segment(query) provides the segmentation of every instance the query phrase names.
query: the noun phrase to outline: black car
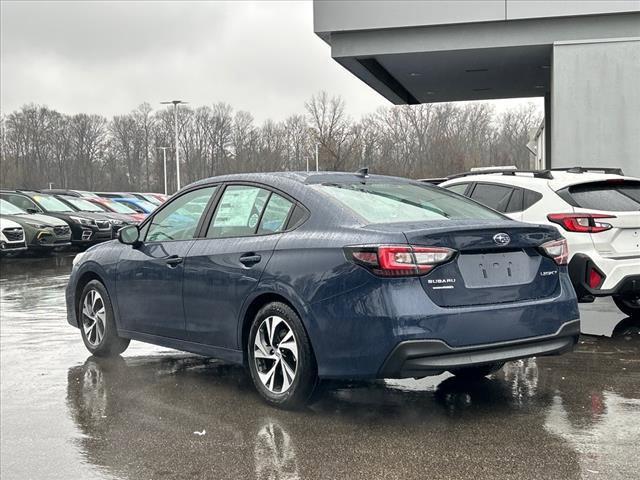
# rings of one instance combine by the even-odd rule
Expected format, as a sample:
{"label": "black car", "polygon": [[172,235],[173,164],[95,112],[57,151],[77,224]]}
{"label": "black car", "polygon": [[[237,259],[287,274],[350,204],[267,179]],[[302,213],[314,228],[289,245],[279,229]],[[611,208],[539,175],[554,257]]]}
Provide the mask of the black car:
{"label": "black car", "polygon": [[53,196],[33,191],[15,191],[1,190],[0,197],[29,213],[41,213],[64,220],[71,227],[71,240],[72,244],[83,247],[89,246],[100,242],[112,239],[113,235],[112,224],[108,219],[103,218],[97,219],[94,214],[83,212],[78,212]]}
{"label": "black car", "polygon": [[55,189],[42,189],[38,192],[53,195],[62,195],[75,197],[92,198],[98,196],[94,193],[89,191],[79,190]]}
{"label": "black car", "polygon": [[77,211],[87,215],[97,221],[106,219],[110,222],[112,229],[112,237],[115,238],[118,230],[124,226],[137,223],[131,219],[129,215],[112,212],[105,212],[101,207],[83,198],[71,196],[59,195],[54,195],[56,198]]}

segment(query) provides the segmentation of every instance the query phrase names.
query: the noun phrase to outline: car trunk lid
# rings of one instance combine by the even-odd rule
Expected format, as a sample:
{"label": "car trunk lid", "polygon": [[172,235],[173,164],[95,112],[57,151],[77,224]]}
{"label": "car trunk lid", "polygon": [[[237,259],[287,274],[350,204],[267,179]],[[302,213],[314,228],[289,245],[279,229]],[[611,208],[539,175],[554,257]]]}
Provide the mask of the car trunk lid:
{"label": "car trunk lid", "polygon": [[521,301],[552,296],[559,286],[559,267],[552,259],[542,254],[538,248],[543,243],[557,239],[558,235],[555,228],[502,220],[488,221],[450,221],[415,224],[396,224],[384,225],[389,229],[401,229],[409,244],[417,246],[433,246],[453,248],[459,253],[450,261],[435,268],[426,275],[419,278],[428,296],[439,306],[452,307]]}

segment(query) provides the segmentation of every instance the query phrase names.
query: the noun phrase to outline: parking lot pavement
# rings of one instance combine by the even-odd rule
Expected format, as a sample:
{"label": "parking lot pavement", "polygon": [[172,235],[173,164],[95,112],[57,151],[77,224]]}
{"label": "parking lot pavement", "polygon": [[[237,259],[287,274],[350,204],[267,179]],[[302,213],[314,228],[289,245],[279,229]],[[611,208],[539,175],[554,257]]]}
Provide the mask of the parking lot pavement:
{"label": "parking lot pavement", "polygon": [[271,479],[400,478],[627,479],[636,478],[640,469],[640,338],[637,325],[620,321],[622,316],[604,301],[581,307],[586,331],[600,335],[613,333],[613,337],[584,336],[573,354],[509,363],[500,373],[472,385],[446,375],[418,380],[323,385],[309,410],[286,413],[264,405],[243,369],[201,357],[136,343],[118,360],[101,361],[88,356],[77,331],[66,324],[63,291],[71,264],[71,255],[39,259],[3,259],[0,265],[1,419],[0,472],[1,479],[89,479],[258,478]]}

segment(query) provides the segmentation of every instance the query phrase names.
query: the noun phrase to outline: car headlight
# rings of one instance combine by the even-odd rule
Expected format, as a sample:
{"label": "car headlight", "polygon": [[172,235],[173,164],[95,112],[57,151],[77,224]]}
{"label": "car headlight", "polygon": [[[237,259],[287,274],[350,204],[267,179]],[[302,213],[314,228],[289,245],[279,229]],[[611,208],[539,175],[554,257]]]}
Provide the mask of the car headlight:
{"label": "car headlight", "polygon": [[116,219],[111,219],[109,220],[111,224],[111,225],[118,226],[123,225],[124,222],[122,220]]}
{"label": "car headlight", "polygon": [[72,261],[72,265],[75,266],[79,263],[83,256],[84,256],[85,252],[78,252]]}
{"label": "car headlight", "polygon": [[35,222],[33,222],[25,221],[26,224],[37,229],[42,229],[47,228],[47,225],[42,224]]}
{"label": "car headlight", "polygon": [[91,219],[80,217],[72,216],[68,217],[73,221],[82,225],[90,226],[95,225],[95,221]]}

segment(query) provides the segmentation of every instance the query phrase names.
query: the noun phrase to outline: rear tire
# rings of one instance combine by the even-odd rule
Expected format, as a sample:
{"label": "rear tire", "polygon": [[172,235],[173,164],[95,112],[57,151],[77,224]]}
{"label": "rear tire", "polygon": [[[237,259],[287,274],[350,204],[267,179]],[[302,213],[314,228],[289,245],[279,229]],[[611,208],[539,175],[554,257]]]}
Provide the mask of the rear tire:
{"label": "rear tire", "polygon": [[274,302],[266,305],[257,313],[252,323],[248,338],[247,351],[248,365],[254,385],[262,397],[270,404],[285,409],[299,408],[307,404],[318,381],[316,360],[308,336],[298,315],[286,303]]}
{"label": "rear tire", "polygon": [[125,351],[131,340],[118,337],[113,310],[109,295],[104,285],[99,280],[92,280],[86,284],[79,298],[77,306],[78,322],[84,344],[91,353],[97,357],[114,357]]}
{"label": "rear tire", "polygon": [[635,319],[640,318],[640,296],[636,297],[624,297],[614,296],[613,299],[618,308],[624,313],[630,317]]}
{"label": "rear tire", "polygon": [[472,380],[476,379],[480,379],[485,377],[500,370],[504,366],[504,362],[500,363],[495,363],[484,365],[471,367],[467,367],[454,370],[450,372],[459,378]]}

